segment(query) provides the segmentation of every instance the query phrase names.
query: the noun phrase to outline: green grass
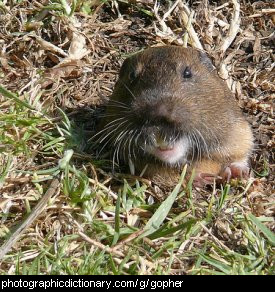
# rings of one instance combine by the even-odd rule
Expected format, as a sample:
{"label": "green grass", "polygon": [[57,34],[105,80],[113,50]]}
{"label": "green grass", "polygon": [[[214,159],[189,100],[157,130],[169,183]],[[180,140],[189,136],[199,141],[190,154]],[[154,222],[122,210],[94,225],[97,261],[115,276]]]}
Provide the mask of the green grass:
{"label": "green grass", "polygon": [[[184,170],[181,180],[174,190],[163,202],[150,204],[148,201],[147,186],[137,181],[130,184],[126,181],[120,183],[116,202],[99,186],[92,185],[87,172],[83,167],[75,165],[74,151],[66,148],[74,138],[69,119],[61,112],[64,119],[61,124],[51,123],[51,118],[40,112],[35,111],[15,97],[9,100],[9,112],[1,116],[1,138],[2,149],[1,157],[6,156],[1,168],[1,179],[2,185],[12,167],[12,161],[18,157],[32,157],[31,147],[35,145],[39,147],[35,150],[45,158],[54,157],[56,162],[49,168],[27,172],[31,177],[32,187],[42,195],[44,191],[44,183],[57,177],[61,182],[60,192],[66,197],[67,204],[72,207],[70,218],[81,224],[87,235],[106,246],[112,247],[142,228],[144,232],[122,247],[124,258],[117,259],[117,255],[83,241],[76,231],[62,236],[59,240],[52,240],[53,234],[45,234],[45,237],[39,240],[40,244],[34,242],[11,252],[5,259],[6,264],[16,263],[14,274],[139,274],[142,261],[146,260],[152,264],[152,274],[169,274],[175,262],[182,261],[182,272],[190,274],[272,274],[272,248],[274,244],[274,234],[262,223],[272,218],[257,218],[251,214],[244,213],[238,205],[245,193],[235,196],[231,195],[229,185],[211,195],[210,199],[198,203],[192,199],[192,188],[189,184],[185,190],[181,188],[186,169]],[[232,219],[228,228],[241,231],[240,244],[232,249],[220,241],[211,230],[217,220],[228,213]],[[142,210],[151,216],[137,219],[141,221],[138,228],[127,224],[123,218],[128,218],[129,222],[137,220],[130,212],[136,209]],[[110,220],[101,220],[99,215],[100,211],[111,212]],[[186,207],[179,210],[172,205],[176,202],[180,205],[183,198],[187,198]],[[185,251],[178,252],[186,242],[193,243],[193,247]],[[28,260],[24,251],[28,250],[35,255],[32,260]],[[11,139],[12,129],[19,135],[18,139]],[[17,173],[26,173],[26,170],[12,169]],[[183,264],[189,261],[193,262],[189,268]],[[196,211],[203,209],[204,213],[197,216]],[[50,213],[54,199],[48,206]],[[58,212],[67,212],[61,208]],[[9,93],[4,97],[14,96]],[[199,241],[201,234],[203,243]]]}
{"label": "green grass", "polygon": [[[30,213],[37,202],[45,193],[53,179],[57,178],[60,184],[45,209],[4,258],[0,270],[1,274],[33,275],[42,274],[96,275],[109,274],[119,275],[124,274],[209,274],[213,275],[250,274],[256,275],[267,274],[274,274],[274,233],[270,230],[274,219],[269,215],[256,216],[250,198],[253,179],[244,184],[239,182],[209,191],[193,190],[191,180],[184,188],[182,184],[185,174],[185,168],[179,183],[174,189],[168,192],[156,188],[144,180],[108,173],[108,162],[96,159],[85,152],[88,143],[83,129],[55,105],[55,111],[51,110],[43,104],[44,91],[38,92],[33,100],[27,91],[19,96],[0,85],[0,150],[0,175],[1,215],[0,236],[2,243],[13,233],[14,227],[18,224]],[[58,12],[55,16],[72,17],[75,11],[91,12],[85,5],[81,6],[79,1],[74,1],[70,8],[65,1],[56,1],[50,5],[45,5],[44,9]],[[138,8],[148,15],[153,16],[144,8]],[[90,240],[85,240],[81,233],[86,235]]]}

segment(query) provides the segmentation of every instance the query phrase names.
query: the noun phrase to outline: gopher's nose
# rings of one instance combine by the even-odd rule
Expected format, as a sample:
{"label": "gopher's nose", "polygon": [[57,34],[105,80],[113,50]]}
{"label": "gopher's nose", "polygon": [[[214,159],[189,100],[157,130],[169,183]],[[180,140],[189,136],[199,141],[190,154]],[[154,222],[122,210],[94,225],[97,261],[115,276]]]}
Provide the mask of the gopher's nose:
{"label": "gopher's nose", "polygon": [[163,103],[158,103],[153,110],[153,117],[154,119],[174,124],[177,123],[177,111],[172,103],[165,103],[161,102]]}
{"label": "gopher's nose", "polygon": [[165,117],[169,116],[169,112],[171,112],[171,107],[163,103],[159,104],[158,104],[155,109],[155,116],[158,117]]}

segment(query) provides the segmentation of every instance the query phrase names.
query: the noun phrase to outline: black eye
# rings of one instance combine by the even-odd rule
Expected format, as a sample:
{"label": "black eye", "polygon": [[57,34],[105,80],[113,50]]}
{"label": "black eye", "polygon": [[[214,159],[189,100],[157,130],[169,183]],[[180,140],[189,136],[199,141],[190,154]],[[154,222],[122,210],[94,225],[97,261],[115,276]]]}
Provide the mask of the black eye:
{"label": "black eye", "polygon": [[134,70],[129,73],[129,78],[132,83],[137,77],[137,75],[135,71]]}
{"label": "black eye", "polygon": [[191,78],[192,76],[191,68],[187,66],[184,71],[183,73],[183,77],[186,78]]}

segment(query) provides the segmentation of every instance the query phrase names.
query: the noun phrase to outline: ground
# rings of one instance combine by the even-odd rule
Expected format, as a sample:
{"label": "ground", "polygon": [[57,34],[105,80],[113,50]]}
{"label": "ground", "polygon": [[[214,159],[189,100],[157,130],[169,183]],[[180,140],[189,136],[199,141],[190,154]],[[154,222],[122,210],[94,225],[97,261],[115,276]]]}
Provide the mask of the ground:
{"label": "ground", "polygon": [[[275,6],[273,1],[240,1],[240,7],[237,1],[171,1],[138,0],[104,1],[22,1],[0,1],[0,202],[1,214],[0,237],[2,245],[0,249],[1,274],[251,274],[274,274],[274,175],[274,119],[273,115],[274,69],[274,42]],[[125,168],[112,172],[107,158],[95,157],[91,138],[104,106],[112,91],[121,64],[128,55],[150,46],[161,44],[187,45],[203,49],[209,54],[221,77],[226,80],[253,129],[256,144],[251,159],[252,177],[245,181],[232,181],[227,185],[200,190],[180,182],[174,189],[159,186],[146,179],[130,176]]]}

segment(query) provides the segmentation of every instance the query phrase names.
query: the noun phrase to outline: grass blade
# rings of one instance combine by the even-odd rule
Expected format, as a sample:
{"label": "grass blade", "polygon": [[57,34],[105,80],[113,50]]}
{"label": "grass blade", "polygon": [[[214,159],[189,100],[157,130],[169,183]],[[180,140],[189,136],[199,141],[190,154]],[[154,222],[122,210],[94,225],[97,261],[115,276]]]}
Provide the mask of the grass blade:
{"label": "grass blade", "polygon": [[206,262],[211,265],[215,267],[222,272],[227,275],[231,274],[231,270],[230,266],[228,266],[221,262],[210,257],[203,254],[199,253],[200,257]]}
{"label": "grass blade", "polygon": [[120,234],[120,216],[119,218],[120,212],[120,204],[121,192],[118,192],[117,203],[116,201],[115,216],[115,231],[112,244],[111,244],[112,246],[116,244],[119,238]]}
{"label": "grass blade", "polygon": [[167,198],[159,207],[155,213],[147,223],[144,229],[146,231],[142,234],[141,234],[139,238],[142,238],[149,235],[153,233],[158,229],[165,219],[169,212],[182,186],[183,181],[186,173],[187,165],[184,168],[180,178],[179,182],[176,186],[172,192]]}
{"label": "grass blade", "polygon": [[265,236],[271,243],[274,247],[275,245],[275,236],[273,232],[268,229],[265,225],[261,223],[259,219],[258,219],[253,215],[251,214],[252,213],[248,214],[248,217],[257,227]]}
{"label": "grass blade", "polygon": [[1,86],[0,87],[0,94],[1,94],[6,97],[10,99],[16,100],[15,101],[15,102],[29,109],[34,110],[34,108],[26,102],[19,99],[19,97],[17,97],[17,95],[8,90]]}

